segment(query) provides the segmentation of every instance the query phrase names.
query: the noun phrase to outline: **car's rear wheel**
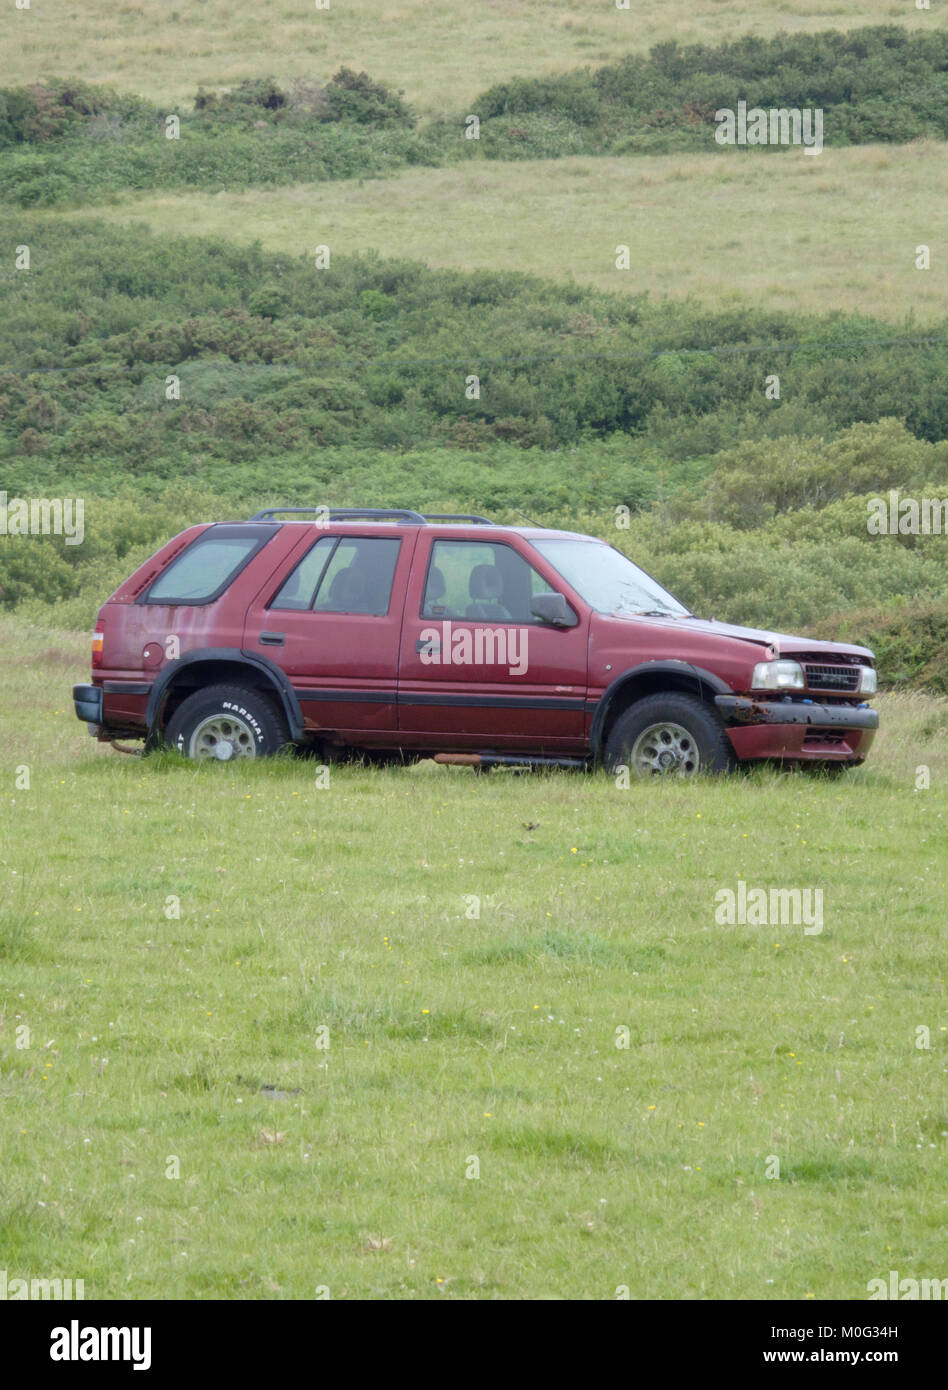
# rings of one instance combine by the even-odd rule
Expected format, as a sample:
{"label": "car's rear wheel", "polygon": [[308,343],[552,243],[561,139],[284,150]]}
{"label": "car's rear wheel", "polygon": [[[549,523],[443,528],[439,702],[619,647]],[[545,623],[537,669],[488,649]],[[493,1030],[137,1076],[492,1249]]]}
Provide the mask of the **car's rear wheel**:
{"label": "car's rear wheel", "polygon": [[617,718],[607,738],[604,762],[611,772],[625,765],[633,777],[644,779],[653,776],[693,777],[701,772],[725,772],[733,765],[734,755],[722,721],[716,712],[696,697],[674,692],[645,697],[632,705]]}
{"label": "car's rear wheel", "polygon": [[249,688],[219,685],[197,691],[182,702],[170,718],[165,733],[165,743],[191,759],[227,761],[272,755],[290,741],[285,719],[274,703],[262,692]]}

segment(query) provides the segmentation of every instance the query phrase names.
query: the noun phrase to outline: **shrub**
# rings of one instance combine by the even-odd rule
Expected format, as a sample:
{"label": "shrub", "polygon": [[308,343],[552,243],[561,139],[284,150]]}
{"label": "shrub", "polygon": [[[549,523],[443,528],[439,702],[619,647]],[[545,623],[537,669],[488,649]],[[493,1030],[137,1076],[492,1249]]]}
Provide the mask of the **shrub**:
{"label": "shrub", "polygon": [[383,126],[393,124],[409,126],[414,124],[413,117],[399,94],[393,93],[383,84],[372,80],[365,72],[357,73],[343,66],[332,78],[325,91],[326,110],[321,119],[353,122],[357,124]]}

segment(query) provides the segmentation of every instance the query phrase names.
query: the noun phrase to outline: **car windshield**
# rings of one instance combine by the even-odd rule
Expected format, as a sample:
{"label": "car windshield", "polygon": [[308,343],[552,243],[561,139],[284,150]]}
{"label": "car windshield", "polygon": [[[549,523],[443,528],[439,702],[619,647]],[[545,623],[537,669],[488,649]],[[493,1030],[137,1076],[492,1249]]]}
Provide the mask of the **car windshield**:
{"label": "car windshield", "polygon": [[623,554],[607,544],[591,540],[557,539],[532,541],[535,548],[557,571],[568,584],[597,612],[613,614],[644,614],[675,617],[691,615],[687,609]]}

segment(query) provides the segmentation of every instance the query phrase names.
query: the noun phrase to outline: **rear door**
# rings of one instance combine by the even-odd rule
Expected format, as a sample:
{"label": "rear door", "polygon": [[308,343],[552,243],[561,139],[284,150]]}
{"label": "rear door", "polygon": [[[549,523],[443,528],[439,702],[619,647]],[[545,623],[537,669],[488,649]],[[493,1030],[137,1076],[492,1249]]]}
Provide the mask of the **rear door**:
{"label": "rear door", "polygon": [[537,751],[571,751],[583,748],[589,614],[570,603],[578,622],[571,628],[556,628],[540,622],[529,612],[532,596],[557,589],[555,572],[516,535],[482,540],[447,534],[420,532],[408,589],[399,660],[398,725],[403,745],[473,750],[490,747]]}
{"label": "rear door", "polygon": [[399,642],[403,608],[417,529],[379,525],[325,532],[313,527],[306,544],[294,553],[292,563],[258,593],[247,613],[244,648],[268,656],[289,676],[301,706],[307,730],[339,734],[344,740],[370,744],[393,742],[397,726],[396,693]]}

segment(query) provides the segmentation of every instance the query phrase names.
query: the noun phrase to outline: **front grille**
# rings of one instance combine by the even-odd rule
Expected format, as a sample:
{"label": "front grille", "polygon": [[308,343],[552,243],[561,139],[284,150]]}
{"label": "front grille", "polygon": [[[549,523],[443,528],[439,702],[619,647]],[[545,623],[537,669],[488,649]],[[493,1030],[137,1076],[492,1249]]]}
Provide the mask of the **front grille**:
{"label": "front grille", "polygon": [[806,664],[805,671],[808,689],[852,693],[858,691],[860,679],[860,668],[856,666],[846,666]]}

